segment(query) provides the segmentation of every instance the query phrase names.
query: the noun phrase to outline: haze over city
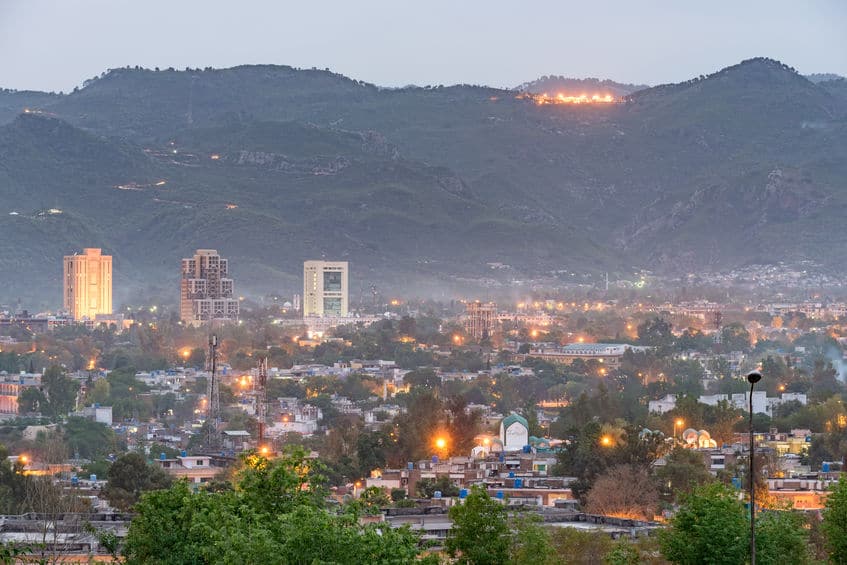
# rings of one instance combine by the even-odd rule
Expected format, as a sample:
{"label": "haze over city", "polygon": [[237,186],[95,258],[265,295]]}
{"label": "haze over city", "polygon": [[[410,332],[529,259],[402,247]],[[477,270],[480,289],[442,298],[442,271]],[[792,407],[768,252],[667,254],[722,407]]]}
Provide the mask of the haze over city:
{"label": "haze over city", "polygon": [[520,4],[501,2],[234,3],[0,0],[0,563],[293,563],[472,565],[847,564],[847,14],[845,2],[636,2]]}

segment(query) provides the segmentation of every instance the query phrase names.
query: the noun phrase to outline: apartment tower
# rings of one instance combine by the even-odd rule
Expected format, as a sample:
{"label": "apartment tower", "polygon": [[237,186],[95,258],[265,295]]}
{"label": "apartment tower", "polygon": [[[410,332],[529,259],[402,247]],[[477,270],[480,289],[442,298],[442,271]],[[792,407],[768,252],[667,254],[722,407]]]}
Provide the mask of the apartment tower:
{"label": "apartment tower", "polygon": [[182,259],[180,306],[180,317],[184,323],[196,326],[209,321],[236,321],[239,315],[239,302],[233,295],[233,280],[228,277],[228,260],[221,257],[215,249],[198,249],[193,257]]}
{"label": "apartment tower", "polygon": [[63,296],[64,309],[76,320],[88,319],[94,321],[97,315],[112,315],[112,257],[108,255],[102,255],[100,248],[84,248],[83,253],[64,257]]}

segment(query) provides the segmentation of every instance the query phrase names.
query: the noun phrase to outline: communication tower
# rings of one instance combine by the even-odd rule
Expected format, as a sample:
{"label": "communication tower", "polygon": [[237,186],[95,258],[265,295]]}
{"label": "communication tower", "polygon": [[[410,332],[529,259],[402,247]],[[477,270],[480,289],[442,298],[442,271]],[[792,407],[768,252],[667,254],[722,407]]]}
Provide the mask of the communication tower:
{"label": "communication tower", "polygon": [[207,387],[207,399],[208,403],[206,423],[207,421],[207,434],[206,443],[207,447],[212,448],[217,447],[219,441],[220,417],[220,385],[216,369],[218,340],[217,335],[211,334],[209,340],[209,348],[207,364],[207,369],[209,372]]}

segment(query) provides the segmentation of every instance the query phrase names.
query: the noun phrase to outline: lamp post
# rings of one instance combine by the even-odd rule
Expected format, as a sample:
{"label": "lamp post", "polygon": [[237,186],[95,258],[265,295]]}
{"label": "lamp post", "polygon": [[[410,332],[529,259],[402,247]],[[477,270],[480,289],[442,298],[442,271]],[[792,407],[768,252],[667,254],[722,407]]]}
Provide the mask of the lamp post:
{"label": "lamp post", "polygon": [[675,445],[677,442],[677,427],[681,428],[684,424],[684,420],[680,419],[682,418],[676,418],[674,422],[674,432],[673,436]]}
{"label": "lamp post", "polygon": [[751,565],[755,565],[756,559],[755,526],[755,511],[754,458],[755,453],[753,423],[753,392],[755,384],[761,380],[762,374],[758,372],[754,371],[747,375],[747,380],[750,384],[749,407],[749,439],[750,445],[749,468],[750,523],[751,532],[750,541],[750,561]]}

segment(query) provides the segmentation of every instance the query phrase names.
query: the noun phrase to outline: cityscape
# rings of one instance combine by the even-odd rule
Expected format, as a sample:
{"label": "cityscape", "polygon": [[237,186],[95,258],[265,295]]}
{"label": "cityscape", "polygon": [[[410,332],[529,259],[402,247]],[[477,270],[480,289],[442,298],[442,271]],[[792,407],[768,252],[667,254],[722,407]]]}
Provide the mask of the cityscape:
{"label": "cityscape", "polygon": [[[343,38],[358,60],[401,30],[421,38],[407,23],[376,21],[377,7],[359,6],[355,31],[334,27],[339,13],[268,40],[261,22],[173,6],[173,22],[212,22],[235,36],[207,39],[197,26],[168,47],[114,44],[116,58],[134,56],[145,65],[114,68],[61,92],[48,89],[72,79],[59,67],[36,75],[0,61],[0,93],[0,282],[0,563],[22,563],[651,564],[847,564],[847,291],[840,209],[847,203],[847,70],[844,5],[822,0],[814,8],[770,5],[776,30],[798,29],[796,39],[757,27],[758,7],[740,7],[728,42],[709,39],[715,56],[736,58],[708,76],[698,48],[621,44],[631,31],[585,52],[599,70],[623,81],[592,78],[540,36],[511,61],[496,45],[480,56],[502,63],[503,87],[453,53],[418,50],[422,78],[435,63],[493,85],[404,85],[405,70],[384,62],[385,53],[344,72],[283,66],[273,48],[302,36],[325,61],[352,64],[332,38]],[[644,7],[643,26],[666,39],[730,17],[723,10]],[[39,18],[41,10],[14,2],[0,8],[0,41],[37,65],[41,58],[4,18]],[[146,8],[87,5],[74,15],[52,0],[37,1],[74,21],[150,16]],[[571,74],[514,79],[530,63],[525,49]],[[599,26],[597,8],[576,5],[550,13]],[[456,18],[478,17],[505,33],[516,22],[460,6]],[[104,60],[98,49],[72,63],[79,73]],[[459,43],[475,49],[484,43],[471,22]],[[350,77],[369,67],[385,86]],[[214,53],[217,45],[236,50],[243,63]],[[268,21],[289,13],[262,1]],[[184,71],[155,65],[194,60]],[[397,13],[430,21],[409,6]],[[210,58],[197,57],[194,41],[204,44]],[[544,17],[520,15],[545,30]],[[648,72],[637,56],[654,57]]]}

